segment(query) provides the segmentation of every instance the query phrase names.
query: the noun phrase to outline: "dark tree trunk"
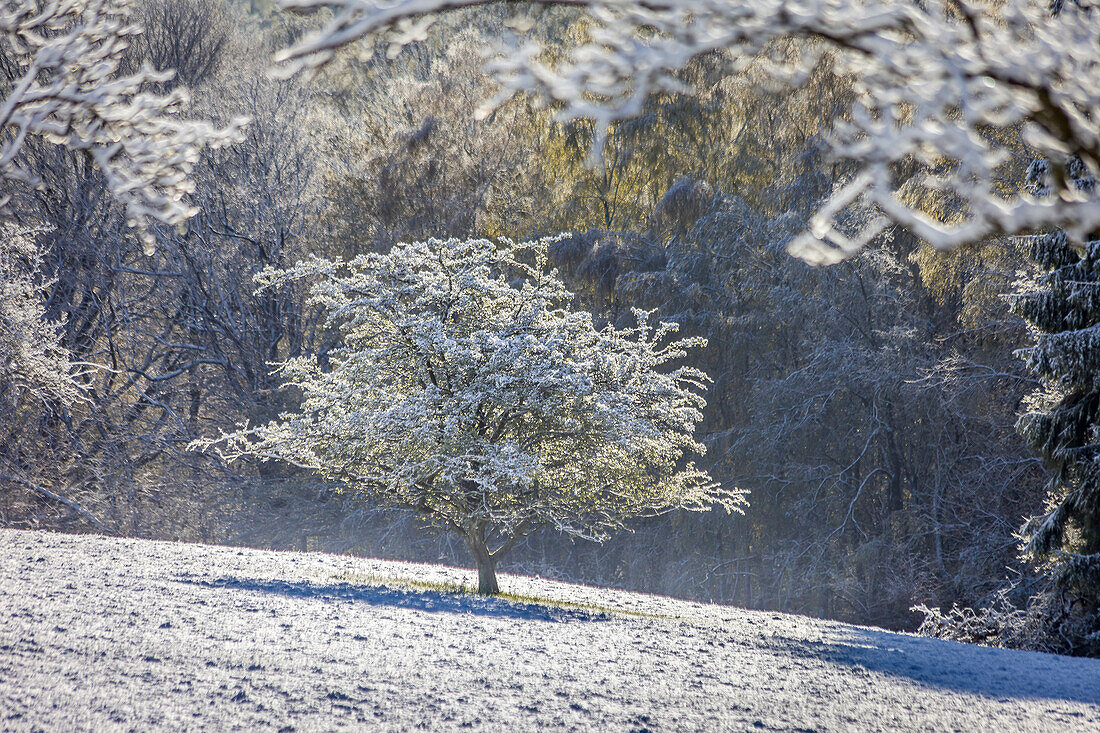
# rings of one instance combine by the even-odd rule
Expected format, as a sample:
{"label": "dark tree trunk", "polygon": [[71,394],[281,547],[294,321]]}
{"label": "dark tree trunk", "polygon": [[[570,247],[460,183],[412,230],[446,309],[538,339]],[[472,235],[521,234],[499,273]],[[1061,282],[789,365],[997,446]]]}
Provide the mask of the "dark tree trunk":
{"label": "dark tree trunk", "polygon": [[495,569],[495,563],[490,557],[483,561],[479,557],[478,562],[479,588],[477,592],[481,595],[495,595],[499,593],[499,587],[497,581]]}
{"label": "dark tree trunk", "polygon": [[499,591],[495,571],[495,565],[498,558],[493,556],[488,547],[487,528],[484,522],[477,522],[464,535],[465,541],[475,560],[478,571],[478,595],[496,595]]}
{"label": "dark tree trunk", "polygon": [[498,561],[510,551],[516,542],[529,535],[541,526],[534,518],[528,517],[511,530],[510,536],[494,551],[490,553],[488,540],[489,530],[486,522],[478,522],[462,533],[467,545],[475,559],[478,571],[479,582],[478,593],[482,595],[495,595],[499,593],[495,567]]}
{"label": "dark tree trunk", "polygon": [[497,581],[495,569],[496,559],[492,557],[484,541],[468,540],[469,546],[476,562],[478,573],[478,595],[495,595],[499,593],[499,587]]}

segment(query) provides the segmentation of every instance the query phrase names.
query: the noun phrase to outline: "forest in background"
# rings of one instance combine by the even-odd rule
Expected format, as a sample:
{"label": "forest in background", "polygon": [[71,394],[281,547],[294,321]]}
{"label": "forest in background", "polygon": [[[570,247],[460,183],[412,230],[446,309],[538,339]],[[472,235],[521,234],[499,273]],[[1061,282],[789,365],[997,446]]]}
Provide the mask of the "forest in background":
{"label": "forest in background", "polygon": [[[243,112],[252,118],[242,143],[206,153],[196,170],[195,217],[185,229],[157,229],[155,254],[146,256],[87,156],[30,140],[21,153],[45,184],[13,194],[5,223],[7,237],[36,243],[46,317],[61,324],[64,345],[82,368],[87,397],[70,405],[27,397],[3,401],[5,438],[0,448],[0,521],[3,525],[463,563],[466,554],[446,536],[424,536],[413,516],[377,511],[303,473],[271,464],[228,464],[186,448],[194,438],[268,420],[294,403],[270,365],[291,356],[331,351],[338,338],[294,290],[256,293],[252,277],[266,266],[287,266],[311,253],[346,257],[429,236],[524,238],[569,231],[551,253],[582,306],[616,324],[640,306],[710,342],[697,364],[713,378],[702,433],[715,479],[751,491],[746,516],[682,513],[632,524],[633,531],[598,545],[541,534],[526,540],[500,569],[911,630],[921,619],[911,606],[989,605],[1010,579],[1020,600],[1032,592],[1015,533],[1045,503],[1043,466],[1013,429],[1024,398],[1037,384],[1013,353],[1032,338],[1004,300],[1037,276],[1022,242],[1006,239],[939,254],[900,229],[887,231],[873,247],[832,267],[812,267],[788,255],[785,246],[848,171],[822,157],[822,134],[845,110],[851,83],[823,63],[794,91],[775,87],[753,67],[732,77],[705,56],[687,69],[700,95],[652,99],[642,116],[612,128],[601,167],[586,166],[592,129],[584,123],[561,124],[522,96],[480,120],[470,113],[494,91],[482,72],[481,50],[508,18],[492,10],[453,16],[391,59],[384,49],[351,48],[321,71],[279,82],[266,73],[271,54],[302,30],[258,1],[150,0],[142,5],[131,61],[172,69],[195,98],[194,114],[224,123]],[[586,34],[581,15],[555,10],[537,28],[552,50]],[[921,208],[949,221],[953,203],[913,187]],[[1022,179],[1027,159],[1005,175]]]}

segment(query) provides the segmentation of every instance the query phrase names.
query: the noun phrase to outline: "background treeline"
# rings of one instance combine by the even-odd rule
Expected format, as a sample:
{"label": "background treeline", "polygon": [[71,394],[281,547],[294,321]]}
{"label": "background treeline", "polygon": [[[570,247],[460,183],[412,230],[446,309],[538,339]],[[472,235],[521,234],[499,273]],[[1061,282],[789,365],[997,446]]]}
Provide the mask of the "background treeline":
{"label": "background treeline", "polygon": [[[42,257],[14,262],[43,287],[43,309],[81,369],[87,397],[70,406],[7,386],[0,395],[0,524],[463,563],[466,553],[445,537],[424,536],[412,517],[375,511],[306,475],[272,464],[227,466],[186,448],[194,437],[272,418],[294,398],[280,390],[271,363],[306,352],[325,354],[336,342],[298,292],[255,292],[252,276],[268,265],[286,266],[311,253],[342,257],[428,236],[530,237],[565,232],[552,254],[584,306],[613,323],[642,306],[710,341],[699,364],[713,377],[704,431],[714,477],[752,491],[747,516],[681,514],[634,524],[635,531],[598,546],[541,534],[516,550],[501,569],[911,629],[920,620],[912,605],[983,605],[1015,574],[1019,525],[1042,507],[1042,466],[1012,429],[1023,398],[1035,385],[1013,353],[1031,338],[1002,298],[1032,273],[1023,246],[1006,240],[937,255],[899,230],[840,266],[813,268],[787,254],[785,245],[846,171],[822,159],[820,135],[845,107],[850,83],[822,65],[793,91],[770,88],[756,69],[732,75],[715,59],[692,65],[699,96],[653,100],[643,117],[612,129],[601,166],[587,166],[591,128],[554,122],[551,112],[520,98],[483,117],[471,114],[493,91],[480,72],[485,39],[499,31],[506,14],[457,15],[390,60],[385,49],[354,49],[311,78],[277,82],[265,73],[270,53],[301,30],[257,0],[147,0],[138,19],[148,30],[132,47],[132,61],[178,70],[172,83],[190,88],[200,115],[221,121],[243,113],[253,118],[244,142],[206,155],[192,201],[202,210],[185,230],[159,231],[155,255],[145,256],[88,159],[47,146],[26,145],[24,164],[43,175],[42,185],[12,198],[5,235],[33,241]],[[565,11],[542,16],[538,32],[566,44],[587,32],[583,21]],[[930,216],[950,221],[953,202],[915,193]],[[0,84],[11,79],[0,55]]]}

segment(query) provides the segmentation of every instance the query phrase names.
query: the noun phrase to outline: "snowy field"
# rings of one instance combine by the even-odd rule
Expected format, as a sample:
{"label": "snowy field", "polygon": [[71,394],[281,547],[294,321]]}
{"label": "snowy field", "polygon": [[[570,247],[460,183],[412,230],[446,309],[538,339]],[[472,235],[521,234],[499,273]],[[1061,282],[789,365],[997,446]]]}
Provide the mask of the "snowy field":
{"label": "snowy field", "polygon": [[0,730],[241,730],[426,729],[649,731],[718,730],[813,731],[840,730],[1100,730],[1100,661],[983,648],[804,618],[502,575],[503,590],[577,605],[550,605],[493,600],[409,587],[382,578],[472,582],[472,571],[333,556],[0,530]]}

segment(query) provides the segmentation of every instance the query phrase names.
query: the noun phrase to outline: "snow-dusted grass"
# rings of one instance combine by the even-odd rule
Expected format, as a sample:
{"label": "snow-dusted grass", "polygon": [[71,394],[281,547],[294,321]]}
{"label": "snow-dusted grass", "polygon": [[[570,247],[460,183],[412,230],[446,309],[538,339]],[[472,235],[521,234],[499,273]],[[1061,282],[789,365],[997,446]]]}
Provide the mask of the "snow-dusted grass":
{"label": "snow-dusted grass", "polygon": [[525,730],[540,727],[576,730],[1100,730],[1100,661],[984,648],[787,615],[744,610],[506,575],[500,581],[513,598],[487,599],[459,590],[474,574],[462,569],[331,556],[0,530],[0,730],[215,730],[450,729]]}
{"label": "snow-dusted grass", "polygon": [[[454,580],[432,581],[402,576],[398,574],[387,575],[344,572],[333,576],[333,580],[337,580],[371,586],[387,586],[392,585],[402,588],[459,595],[472,595],[477,593],[476,585]],[[564,600],[550,596],[526,595],[503,590],[494,596],[494,600],[524,604],[532,604],[557,609],[570,609],[601,613],[612,613],[646,617],[660,617],[660,615],[639,610],[620,607],[603,606],[595,603]]]}

